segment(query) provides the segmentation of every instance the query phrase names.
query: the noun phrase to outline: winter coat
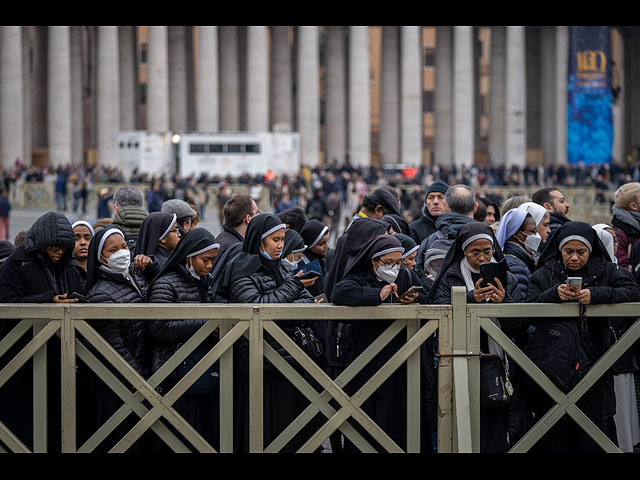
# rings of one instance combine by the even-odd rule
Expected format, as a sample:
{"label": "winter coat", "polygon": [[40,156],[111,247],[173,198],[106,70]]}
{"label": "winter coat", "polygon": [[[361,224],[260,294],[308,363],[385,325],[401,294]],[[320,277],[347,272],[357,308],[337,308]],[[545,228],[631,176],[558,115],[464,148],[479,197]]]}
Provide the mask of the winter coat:
{"label": "winter coat", "polygon": [[424,206],[422,216],[409,224],[410,236],[419,244],[426,238],[437,230],[436,223],[437,218],[429,214]]}
{"label": "winter coat", "polygon": [[147,210],[142,207],[133,205],[126,205],[128,206],[121,207],[114,217],[111,225],[118,227],[124,232],[127,243],[130,250],[135,250],[135,242],[138,236],[140,227],[143,221],[149,213]]}
{"label": "winter coat", "polygon": [[[474,219],[454,212],[445,212],[438,217],[435,223],[436,231],[441,231],[448,239],[455,239],[455,236],[460,227],[474,221]],[[420,271],[422,270],[424,265],[426,252],[430,247],[432,243],[436,240],[436,234],[435,231],[421,241],[416,260],[416,265]]]}
{"label": "winter coat", "polygon": [[[53,297],[60,294],[83,291],[81,279],[70,267],[71,255],[75,245],[75,238],[68,219],[62,214],[49,212],[36,220],[28,230],[25,240],[6,261],[0,277],[0,302],[9,303],[19,302],[32,303],[42,303],[53,302]],[[48,246],[63,246],[68,250],[57,263],[53,263],[43,249]]]}
{"label": "winter coat", "polygon": [[149,189],[147,192],[146,198],[148,211],[149,213],[161,211],[163,200],[161,195],[159,191],[154,191],[153,189]]}
{"label": "winter coat", "polygon": [[[201,282],[193,278],[184,266],[180,266],[173,270],[164,274],[153,282],[149,295],[149,303],[211,303],[215,301],[214,294],[208,289],[210,277]],[[175,352],[180,344],[186,342],[208,320],[202,319],[156,320],[149,322],[149,331],[153,345],[152,366],[153,372],[157,371]]]}
{"label": "winter coat", "polygon": [[[597,257],[589,260],[584,268],[582,289],[587,288],[591,291],[591,304],[607,304],[640,301],[640,286],[614,264]],[[553,258],[543,265],[531,276],[527,296],[527,303],[561,303],[556,287],[566,281],[567,276],[573,276],[572,271],[567,271],[561,259]],[[588,390],[577,404],[591,418],[609,417],[615,415],[615,396],[613,390],[613,381],[610,370]],[[597,361],[613,343],[609,325],[611,319],[600,317],[589,318],[588,305],[586,311],[588,334],[588,340],[582,342],[585,352],[593,362]],[[530,319],[531,323],[539,325],[544,323],[545,319]],[[581,322],[576,317],[575,322]]]}
{"label": "winter coat", "polygon": [[220,234],[216,236],[217,242],[220,246],[218,250],[218,256],[220,256],[225,249],[232,244],[237,243],[243,243],[244,237],[234,229],[228,226],[223,224],[222,226],[223,230]]}
{"label": "winter coat", "polygon": [[231,286],[230,293],[229,303],[313,303],[313,298],[305,288],[301,282],[290,273],[280,268],[285,281],[277,288],[275,279],[265,268],[261,268],[258,271],[251,275],[235,280]]}
{"label": "winter coat", "polygon": [[523,297],[526,297],[530,277],[535,269],[535,263],[533,258],[521,247],[513,242],[507,241],[504,246],[503,250],[509,270],[516,278]]}
{"label": "winter coat", "polygon": [[[135,370],[146,378],[150,374],[151,360],[151,348],[146,320],[118,320],[107,319],[103,320],[95,320],[91,322],[94,327],[100,334]],[[146,292],[147,284],[142,274],[136,269],[130,269],[133,273],[133,278],[138,288],[134,287],[131,282],[121,275],[108,271],[101,266],[98,270],[98,279],[86,294],[87,302],[92,303],[116,303],[121,304],[142,303]]]}
{"label": "winter coat", "polygon": [[633,261],[637,264],[640,258],[633,256],[633,248],[640,236],[640,220],[637,213],[618,208],[613,206],[613,216],[611,224],[614,228],[618,241],[618,248],[615,254],[619,265],[623,268],[629,268]]}

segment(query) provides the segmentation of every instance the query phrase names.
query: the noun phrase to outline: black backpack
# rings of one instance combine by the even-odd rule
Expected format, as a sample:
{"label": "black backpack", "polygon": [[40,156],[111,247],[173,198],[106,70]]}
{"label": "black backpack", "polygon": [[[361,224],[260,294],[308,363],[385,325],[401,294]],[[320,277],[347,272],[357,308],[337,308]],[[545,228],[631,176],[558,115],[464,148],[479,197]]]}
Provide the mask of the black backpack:
{"label": "black backpack", "polygon": [[593,363],[588,357],[580,340],[581,335],[578,324],[575,320],[566,319],[566,321],[558,320],[541,322],[536,328],[531,337],[525,351],[527,355],[554,384],[566,394],[576,385]]}

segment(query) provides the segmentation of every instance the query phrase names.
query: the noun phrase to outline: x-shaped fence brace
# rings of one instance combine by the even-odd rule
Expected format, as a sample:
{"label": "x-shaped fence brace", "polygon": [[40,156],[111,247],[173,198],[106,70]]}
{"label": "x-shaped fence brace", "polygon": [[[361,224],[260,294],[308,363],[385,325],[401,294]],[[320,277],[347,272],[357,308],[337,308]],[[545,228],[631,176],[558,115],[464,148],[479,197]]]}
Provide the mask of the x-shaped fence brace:
{"label": "x-shaped fence brace", "polygon": [[[109,451],[124,452],[150,428],[177,453],[191,451],[159,420],[162,416],[181,433],[200,452],[216,452],[213,448],[172,406],[178,398],[226,352],[249,328],[249,320],[240,320],[219,341],[186,375],[163,396],[155,389],[218,325],[220,320],[209,320],[157,371],[146,381],[84,319],[74,319],[73,326],[97,352],[104,356],[122,377],[132,385],[134,391],[127,387],[77,338],[74,343],[77,354],[125,403],[76,451],[89,453],[132,412],[140,417],[140,421]],[[312,452],[338,428],[363,451],[374,451],[373,447],[346,421],[352,416],[389,452],[402,451],[359,406],[398,368],[403,364],[438,327],[438,320],[431,320],[421,328],[350,398],[342,388],[390,341],[407,325],[408,320],[397,320],[348,367],[334,381],[314,362],[272,321],[262,321],[263,328],[325,389],[320,394],[286,361],[267,343],[263,342],[264,356],[312,402],[268,447],[265,452],[278,451],[286,440],[297,433],[319,410],[330,420],[301,447],[300,452]],[[0,387],[40,349],[56,333],[60,336],[61,320],[49,320],[45,327],[0,371]],[[0,343],[0,356],[31,328],[29,320],[23,320]],[[0,422],[0,439],[13,451],[29,451],[26,447]],[[341,406],[337,412],[328,402],[334,398]],[[144,399],[151,405],[151,410],[143,404]],[[262,435],[260,426],[254,435]],[[70,315],[66,309],[64,315]]]}

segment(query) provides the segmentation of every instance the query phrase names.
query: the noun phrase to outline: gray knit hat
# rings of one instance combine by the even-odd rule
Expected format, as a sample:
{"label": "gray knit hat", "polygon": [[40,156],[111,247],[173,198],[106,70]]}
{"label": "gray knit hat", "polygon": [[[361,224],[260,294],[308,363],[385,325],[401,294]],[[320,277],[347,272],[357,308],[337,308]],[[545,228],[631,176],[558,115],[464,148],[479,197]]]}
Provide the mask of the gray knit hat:
{"label": "gray knit hat", "polygon": [[171,199],[166,201],[162,204],[161,211],[172,214],[176,214],[178,219],[189,217],[195,217],[197,214],[185,201],[177,199]]}

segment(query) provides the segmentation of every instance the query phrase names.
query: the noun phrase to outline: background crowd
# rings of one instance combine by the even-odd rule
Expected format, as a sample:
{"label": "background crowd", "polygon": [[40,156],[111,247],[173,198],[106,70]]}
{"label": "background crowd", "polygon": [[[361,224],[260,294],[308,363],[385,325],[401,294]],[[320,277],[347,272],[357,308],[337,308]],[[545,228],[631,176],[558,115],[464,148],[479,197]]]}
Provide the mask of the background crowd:
{"label": "background crowd", "polygon": [[[96,222],[70,222],[64,212],[48,212],[11,241],[0,241],[0,302],[89,303],[326,303],[354,306],[374,306],[389,303],[450,304],[451,286],[467,287],[467,302],[577,302],[583,305],[640,301],[640,186],[637,165],[597,167],[556,168],[520,171],[423,169],[385,174],[383,170],[318,169],[290,178],[240,178],[233,181],[267,187],[273,212],[261,212],[253,195],[233,194],[222,179],[171,179],[174,190],[168,193],[162,179],[139,176],[107,197],[113,208],[101,210]],[[493,320],[566,393],[588,369],[633,323],[634,318],[591,318],[583,307],[580,316],[568,321],[534,318]],[[496,343],[483,332],[481,371],[481,451],[502,453],[515,444],[553,404]],[[640,441],[635,381],[638,351],[634,345],[578,402],[578,407],[624,451],[632,451]],[[104,319],[90,323],[136,371],[148,379],[206,322],[193,320],[121,321]],[[281,323],[283,331],[334,379],[392,322],[367,321],[347,322],[308,320]],[[217,362],[174,406],[215,449],[219,446]],[[265,363],[265,445],[275,438],[309,403],[267,359]],[[361,407],[403,449],[406,445],[406,373],[400,368]],[[78,435],[80,444],[118,409],[122,401],[89,370],[79,365]],[[437,334],[421,345],[421,451],[436,451],[437,385]],[[0,420],[28,445],[32,436],[29,372],[22,370],[0,390]],[[615,189],[611,223],[595,225],[573,220],[562,186],[575,184]],[[248,451],[248,343],[241,337],[234,349],[234,451]],[[566,416],[533,449],[540,452],[599,451],[598,445]],[[55,177],[60,184],[89,185],[99,179],[123,180],[111,169],[40,171],[19,169],[8,177]],[[205,212],[197,185],[219,182],[222,231],[215,235],[200,224]],[[531,197],[477,198],[473,186],[516,181],[542,186]],[[373,358],[345,389],[351,395],[403,345],[399,336]],[[168,391],[217,340],[217,330],[157,387],[160,393]],[[327,217],[353,193],[351,220],[340,235]],[[168,448],[151,432],[130,447],[132,452],[165,452]],[[320,414],[282,449],[294,452],[323,420]],[[357,451],[349,439],[336,432],[330,438],[332,452]],[[304,376],[304,370],[267,332],[264,341]],[[59,361],[50,358],[50,385],[59,385]],[[408,201],[394,184],[416,184]],[[59,447],[59,429],[50,428],[50,447]],[[508,265],[488,278],[486,264]],[[376,441],[354,424],[355,431],[380,450]],[[58,408],[59,392],[51,393],[50,408]],[[10,332],[11,322],[3,321],[0,338]],[[108,451],[116,433],[98,448]],[[385,184],[369,193],[368,185],[381,183]],[[143,195],[140,183],[153,186]],[[58,209],[67,210],[61,194]],[[572,277],[581,279],[574,290]]]}

